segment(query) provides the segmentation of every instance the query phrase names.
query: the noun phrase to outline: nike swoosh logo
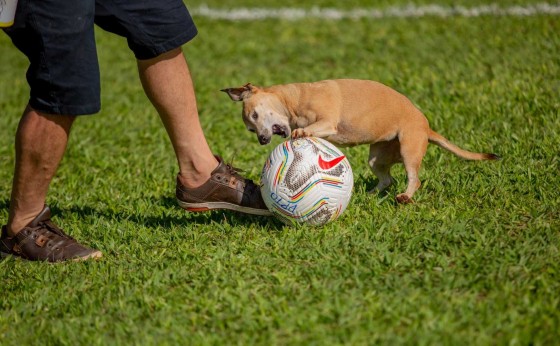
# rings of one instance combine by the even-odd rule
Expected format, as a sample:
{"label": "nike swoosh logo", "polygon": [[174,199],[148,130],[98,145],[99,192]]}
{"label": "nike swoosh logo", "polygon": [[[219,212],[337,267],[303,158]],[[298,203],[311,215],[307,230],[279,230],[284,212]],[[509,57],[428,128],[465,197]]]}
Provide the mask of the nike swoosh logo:
{"label": "nike swoosh logo", "polygon": [[319,155],[318,162],[319,165],[322,169],[327,170],[331,169],[334,167],[343,160],[345,159],[345,156],[344,155],[340,156],[328,161],[324,160],[321,155]]}

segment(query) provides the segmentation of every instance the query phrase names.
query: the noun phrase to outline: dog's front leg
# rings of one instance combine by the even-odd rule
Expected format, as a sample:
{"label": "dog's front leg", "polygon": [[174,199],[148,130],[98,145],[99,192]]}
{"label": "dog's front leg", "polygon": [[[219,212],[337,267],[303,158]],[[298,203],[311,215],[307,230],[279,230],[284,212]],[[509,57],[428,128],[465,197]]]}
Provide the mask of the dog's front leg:
{"label": "dog's front leg", "polygon": [[338,134],[337,133],[336,126],[329,122],[325,121],[320,121],[309,125],[303,128],[297,128],[292,131],[292,138],[309,137],[316,137],[323,138]]}

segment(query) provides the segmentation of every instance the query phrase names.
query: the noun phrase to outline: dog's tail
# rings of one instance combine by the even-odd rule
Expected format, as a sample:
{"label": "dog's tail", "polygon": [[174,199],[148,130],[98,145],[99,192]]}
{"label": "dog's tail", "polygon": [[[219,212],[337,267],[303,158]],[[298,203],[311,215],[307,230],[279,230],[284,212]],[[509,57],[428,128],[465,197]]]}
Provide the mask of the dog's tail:
{"label": "dog's tail", "polygon": [[440,147],[449,151],[461,158],[469,160],[497,160],[501,158],[497,155],[492,153],[477,153],[464,150],[460,148],[451,142],[441,135],[430,129],[429,138],[429,142],[435,144]]}

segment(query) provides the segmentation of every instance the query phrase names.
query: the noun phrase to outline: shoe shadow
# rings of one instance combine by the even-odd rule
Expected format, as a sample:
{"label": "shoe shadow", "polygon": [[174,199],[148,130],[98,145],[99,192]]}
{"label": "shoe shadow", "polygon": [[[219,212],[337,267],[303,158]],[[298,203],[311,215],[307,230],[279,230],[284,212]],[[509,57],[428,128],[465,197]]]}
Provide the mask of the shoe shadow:
{"label": "shoe shadow", "polygon": [[150,198],[153,205],[158,204],[170,209],[177,209],[185,214],[183,216],[167,215],[158,215],[137,213],[133,213],[126,211],[113,211],[108,208],[103,209],[86,206],[72,206],[68,208],[60,208],[55,204],[49,205],[54,215],[58,215],[69,212],[77,214],[81,218],[88,218],[103,217],[109,219],[125,220],[133,222],[146,227],[161,227],[168,228],[188,224],[207,224],[213,222],[220,224],[225,220],[232,225],[254,225],[268,229],[272,231],[278,231],[282,228],[282,223],[273,217],[261,216],[247,214],[226,210],[219,210],[195,213],[184,211],[177,205],[175,198],[163,196],[160,198]]}

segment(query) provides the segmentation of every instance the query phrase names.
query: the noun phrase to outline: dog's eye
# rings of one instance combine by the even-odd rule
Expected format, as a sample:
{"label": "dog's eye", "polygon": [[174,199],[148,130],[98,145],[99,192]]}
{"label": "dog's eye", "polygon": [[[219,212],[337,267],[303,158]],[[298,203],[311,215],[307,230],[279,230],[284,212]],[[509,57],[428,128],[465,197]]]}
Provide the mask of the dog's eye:
{"label": "dog's eye", "polygon": [[256,132],[255,129],[248,129],[249,131],[255,133]]}
{"label": "dog's eye", "polygon": [[259,113],[255,112],[252,114],[252,117],[255,121],[258,117],[258,114]]}

